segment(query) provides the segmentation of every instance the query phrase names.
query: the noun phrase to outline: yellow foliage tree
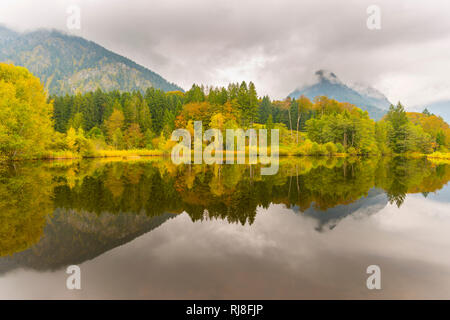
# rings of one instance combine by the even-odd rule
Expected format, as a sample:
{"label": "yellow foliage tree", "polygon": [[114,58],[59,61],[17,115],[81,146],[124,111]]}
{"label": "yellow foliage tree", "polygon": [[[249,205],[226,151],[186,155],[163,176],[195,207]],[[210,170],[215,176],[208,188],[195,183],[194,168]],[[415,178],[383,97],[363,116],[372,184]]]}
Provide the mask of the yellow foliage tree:
{"label": "yellow foliage tree", "polygon": [[6,159],[30,158],[38,156],[46,150],[51,142],[52,135],[54,132],[51,118],[53,107],[51,103],[47,103],[47,98],[44,88],[39,79],[33,76],[26,68],[18,67],[8,64],[0,63],[0,157]]}
{"label": "yellow foliage tree", "polygon": [[114,109],[114,111],[106,122],[105,125],[107,129],[109,138],[112,140],[117,130],[118,129],[122,129],[124,125],[124,117],[123,112],[117,109]]}

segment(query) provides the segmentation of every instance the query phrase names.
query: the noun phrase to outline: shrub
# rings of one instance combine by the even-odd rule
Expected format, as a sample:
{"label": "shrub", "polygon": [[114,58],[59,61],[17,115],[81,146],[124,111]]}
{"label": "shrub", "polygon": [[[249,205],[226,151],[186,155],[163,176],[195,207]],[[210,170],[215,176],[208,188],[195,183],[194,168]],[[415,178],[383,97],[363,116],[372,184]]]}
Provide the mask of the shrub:
{"label": "shrub", "polygon": [[313,142],[312,145],[310,153],[310,155],[317,156],[322,155],[324,154],[324,150],[323,150],[322,146],[315,142]]}
{"label": "shrub", "polygon": [[360,151],[361,153],[366,155],[371,154],[379,154],[380,152],[376,144],[375,143],[371,143],[371,144],[362,146]]}
{"label": "shrub", "polygon": [[325,144],[324,147],[327,155],[331,155],[330,156],[336,153],[337,151],[337,147],[333,142],[329,142]]}
{"label": "shrub", "polygon": [[339,153],[343,153],[345,152],[345,148],[344,147],[341,143],[337,143],[336,146],[338,154]]}
{"label": "shrub", "polygon": [[104,139],[103,133],[100,128],[99,128],[95,126],[88,132],[87,137],[92,138],[97,138]]}
{"label": "shrub", "polygon": [[347,153],[351,155],[357,155],[357,151],[354,147],[350,147],[347,149]]}
{"label": "shrub", "polygon": [[312,146],[312,142],[308,139],[307,139],[300,145],[299,149],[299,153],[303,155],[310,155],[311,153]]}

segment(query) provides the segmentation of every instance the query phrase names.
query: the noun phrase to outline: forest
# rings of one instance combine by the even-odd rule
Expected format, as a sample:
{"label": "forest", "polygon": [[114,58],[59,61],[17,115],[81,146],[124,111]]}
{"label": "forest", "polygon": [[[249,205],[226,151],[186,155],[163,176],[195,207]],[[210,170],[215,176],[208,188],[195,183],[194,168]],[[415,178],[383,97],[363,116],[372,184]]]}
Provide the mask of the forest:
{"label": "forest", "polygon": [[48,96],[40,80],[24,68],[2,63],[0,67],[0,158],[4,160],[18,160],[22,159],[96,157],[131,155],[161,155],[169,152],[176,142],[170,140],[173,129],[184,128],[193,131],[193,122],[201,120],[205,129],[212,128],[220,129],[253,128],[280,129],[280,155],[316,156],[377,155],[396,155],[401,154],[448,158],[450,143],[450,127],[443,119],[426,111],[422,113],[406,112],[400,101],[396,106],[392,106],[383,118],[376,122],[369,117],[367,112],[349,103],[336,101],[320,95],[313,100],[303,96],[297,99],[272,100],[267,96],[259,97],[253,82],[232,83],[225,87],[207,87],[194,84],[187,92],[175,91],[166,92],[151,87],[143,91],[124,92],[116,91],[105,92],[99,89],[95,91],[82,94],[58,96],[52,95]]}

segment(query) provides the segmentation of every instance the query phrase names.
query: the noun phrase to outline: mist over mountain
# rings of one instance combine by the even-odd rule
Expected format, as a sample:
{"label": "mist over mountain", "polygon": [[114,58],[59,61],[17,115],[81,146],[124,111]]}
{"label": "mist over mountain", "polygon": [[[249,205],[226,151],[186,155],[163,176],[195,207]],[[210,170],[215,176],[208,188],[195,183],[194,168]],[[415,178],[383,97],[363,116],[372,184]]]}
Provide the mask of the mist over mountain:
{"label": "mist over mountain", "polygon": [[[21,33],[0,25],[0,62],[6,62],[25,67],[41,79],[47,91],[51,94],[63,95],[67,93],[71,94],[93,91],[99,88],[105,91],[118,90],[122,91],[145,90],[148,86],[168,91],[184,90],[177,85],[168,81],[153,71],[107,49],[96,43],[77,36],[72,36],[56,30],[49,30],[41,29],[30,32]],[[369,86],[359,83],[343,83],[335,73],[324,70],[318,70],[315,74],[315,81],[311,84],[300,87],[288,95],[293,98],[297,98],[302,94],[311,99],[321,95],[343,102],[349,102],[367,111],[372,119],[379,120],[386,113],[391,103],[384,94]],[[412,109],[419,112],[426,108],[432,113],[441,116],[448,124],[450,121],[450,100],[439,101]]]}
{"label": "mist over mountain", "polygon": [[95,43],[80,37],[68,35],[54,30],[40,30],[24,33],[18,33],[0,25],[0,61],[12,63],[16,65],[25,67],[41,79],[50,94],[60,94],[93,91],[99,88],[106,91],[117,90],[123,91],[144,90],[149,87],[153,87],[167,91],[183,90],[178,86],[169,82],[158,74],[124,57],[114,53]]}
{"label": "mist over mountain", "polygon": [[381,119],[388,109],[391,104],[389,100],[379,91],[371,87],[356,83],[357,84],[345,84],[332,72],[320,70],[315,72],[316,80],[313,84],[300,87],[288,95],[292,98],[297,98],[304,95],[310,99],[314,99],[315,97],[324,95],[340,102],[347,102],[355,105],[363,110],[368,111],[370,117],[376,120]]}

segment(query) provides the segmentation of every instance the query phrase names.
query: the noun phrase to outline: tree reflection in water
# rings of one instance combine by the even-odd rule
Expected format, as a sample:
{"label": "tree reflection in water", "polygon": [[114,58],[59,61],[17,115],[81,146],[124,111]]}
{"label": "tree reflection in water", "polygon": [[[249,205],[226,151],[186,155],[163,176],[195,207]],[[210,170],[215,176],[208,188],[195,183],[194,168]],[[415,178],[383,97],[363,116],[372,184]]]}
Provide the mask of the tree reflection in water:
{"label": "tree reflection in water", "polygon": [[[279,172],[273,176],[260,176],[258,165],[187,165],[175,166],[168,159],[154,158],[125,161],[118,160],[68,161],[22,163],[0,167],[0,256],[14,256],[13,263],[10,257],[1,259],[0,272],[13,267],[17,263],[40,269],[56,268],[65,264],[82,262],[151,230],[176,214],[186,212],[193,221],[208,219],[222,219],[231,223],[250,224],[254,222],[259,207],[268,208],[270,204],[283,204],[294,211],[317,219],[318,225],[317,230],[322,230],[326,226],[331,229],[344,217],[364,209],[366,213],[373,214],[390,202],[400,207],[408,193],[421,193],[426,195],[442,188],[450,178],[450,166],[443,164],[434,164],[425,159],[387,158],[281,158]],[[38,261],[32,257],[41,256]]]}

